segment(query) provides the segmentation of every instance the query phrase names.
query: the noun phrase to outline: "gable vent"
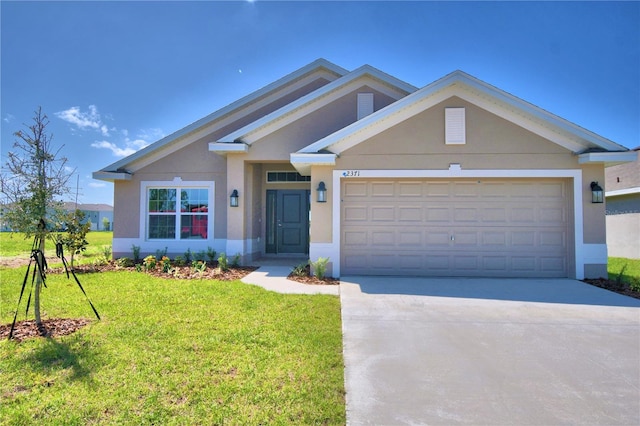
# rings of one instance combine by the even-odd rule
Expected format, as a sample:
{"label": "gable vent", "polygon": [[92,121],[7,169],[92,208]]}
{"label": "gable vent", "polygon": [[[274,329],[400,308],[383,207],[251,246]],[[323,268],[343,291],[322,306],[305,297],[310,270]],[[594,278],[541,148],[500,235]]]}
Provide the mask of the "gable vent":
{"label": "gable vent", "polygon": [[359,120],[373,113],[374,109],[374,93],[357,93],[357,119]]}
{"label": "gable vent", "polygon": [[445,108],[445,144],[466,144],[466,139],[465,112],[465,108]]}

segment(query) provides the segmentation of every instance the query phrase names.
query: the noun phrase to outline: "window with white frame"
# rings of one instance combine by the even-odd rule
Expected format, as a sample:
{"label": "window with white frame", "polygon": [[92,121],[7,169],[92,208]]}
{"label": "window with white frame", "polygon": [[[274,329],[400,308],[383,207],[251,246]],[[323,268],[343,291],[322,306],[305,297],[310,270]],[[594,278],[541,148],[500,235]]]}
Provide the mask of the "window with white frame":
{"label": "window with white frame", "polygon": [[147,239],[152,240],[207,239],[211,232],[209,216],[211,188],[207,187],[189,186],[174,187],[169,185],[164,186],[148,185],[146,189],[146,209]]}

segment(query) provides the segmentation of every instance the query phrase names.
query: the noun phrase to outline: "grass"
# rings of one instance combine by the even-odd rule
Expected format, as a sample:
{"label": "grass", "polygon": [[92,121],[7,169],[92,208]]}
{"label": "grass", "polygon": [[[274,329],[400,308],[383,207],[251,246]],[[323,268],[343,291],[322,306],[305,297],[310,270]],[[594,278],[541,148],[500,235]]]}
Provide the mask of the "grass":
{"label": "grass", "polygon": [[[80,279],[103,319],[97,322],[77,285],[62,275],[50,274],[42,298],[43,317],[92,318],[91,324],[71,335],[53,339],[38,338],[20,342],[0,340],[0,424],[160,424],[345,424],[343,366],[339,299],[335,296],[282,295],[239,282],[225,282],[206,280],[168,280],[137,272],[120,271],[80,275]],[[25,267],[0,269],[0,322],[6,324],[12,321]],[[23,309],[18,319],[26,318]]]}
{"label": "grass", "polygon": [[[12,257],[19,256],[28,259],[33,243],[33,238],[25,239],[24,234],[20,233],[16,233],[0,232],[0,257]],[[89,262],[102,255],[104,246],[112,246],[113,232],[108,232],[100,231],[98,232],[88,232],[87,237],[88,245],[86,251],[81,255],[75,257],[82,262]],[[46,255],[55,255],[55,247],[52,241],[47,240],[45,251]],[[70,254],[65,251],[65,257],[70,258]]]}
{"label": "grass", "polygon": [[608,269],[609,279],[616,280],[627,284],[634,285],[632,284],[640,285],[640,259],[632,259],[612,257],[608,259]]}

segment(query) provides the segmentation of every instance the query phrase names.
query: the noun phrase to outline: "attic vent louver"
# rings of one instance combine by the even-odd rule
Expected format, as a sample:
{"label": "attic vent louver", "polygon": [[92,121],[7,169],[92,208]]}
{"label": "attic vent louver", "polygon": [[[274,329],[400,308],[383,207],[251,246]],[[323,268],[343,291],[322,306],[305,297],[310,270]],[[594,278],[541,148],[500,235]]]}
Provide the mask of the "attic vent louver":
{"label": "attic vent louver", "polygon": [[374,112],[374,93],[357,93],[357,119],[359,120],[369,115]]}
{"label": "attic vent louver", "polygon": [[465,112],[465,108],[445,108],[445,144],[466,144],[466,139]]}

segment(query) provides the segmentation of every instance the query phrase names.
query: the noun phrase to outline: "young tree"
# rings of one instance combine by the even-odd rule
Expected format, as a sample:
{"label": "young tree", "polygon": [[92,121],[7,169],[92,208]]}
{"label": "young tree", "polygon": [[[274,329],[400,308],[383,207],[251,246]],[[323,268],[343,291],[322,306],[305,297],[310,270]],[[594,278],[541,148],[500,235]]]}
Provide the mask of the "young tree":
{"label": "young tree", "polygon": [[14,133],[16,140],[13,146],[13,150],[9,152],[6,167],[9,173],[0,175],[0,190],[8,207],[4,217],[14,231],[24,232],[27,239],[35,236],[32,254],[37,266],[41,268],[41,274],[36,275],[34,298],[34,312],[37,326],[42,329],[40,313],[40,297],[45,261],[45,241],[51,228],[47,226],[48,220],[61,211],[62,203],[55,198],[68,193],[67,181],[72,174],[65,169],[67,159],[58,156],[59,150],[54,152],[52,146],[52,136],[45,131],[49,120],[39,107],[34,113],[33,124],[29,126],[25,124],[25,130],[20,130]]}
{"label": "young tree", "polygon": [[71,251],[70,264],[72,271],[74,267],[74,256],[80,254],[85,251],[88,244],[86,237],[90,231],[91,223],[90,221],[83,222],[85,218],[85,213],[77,209],[73,212],[68,212],[62,216],[65,228],[65,235],[58,240]]}

